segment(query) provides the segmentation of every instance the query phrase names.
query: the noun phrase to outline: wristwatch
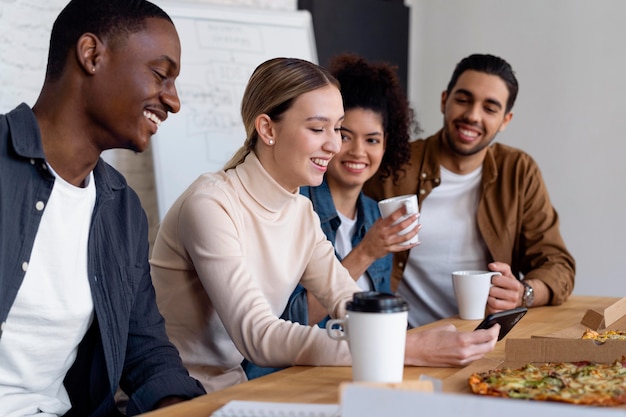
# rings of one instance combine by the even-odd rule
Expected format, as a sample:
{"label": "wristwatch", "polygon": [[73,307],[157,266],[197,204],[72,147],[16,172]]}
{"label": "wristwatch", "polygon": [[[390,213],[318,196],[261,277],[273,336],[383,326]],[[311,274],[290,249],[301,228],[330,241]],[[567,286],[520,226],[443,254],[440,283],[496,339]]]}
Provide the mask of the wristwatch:
{"label": "wristwatch", "polygon": [[534,291],[532,287],[527,283],[523,280],[521,282],[524,287],[524,292],[522,296],[522,306],[527,307],[531,307],[534,301]]}

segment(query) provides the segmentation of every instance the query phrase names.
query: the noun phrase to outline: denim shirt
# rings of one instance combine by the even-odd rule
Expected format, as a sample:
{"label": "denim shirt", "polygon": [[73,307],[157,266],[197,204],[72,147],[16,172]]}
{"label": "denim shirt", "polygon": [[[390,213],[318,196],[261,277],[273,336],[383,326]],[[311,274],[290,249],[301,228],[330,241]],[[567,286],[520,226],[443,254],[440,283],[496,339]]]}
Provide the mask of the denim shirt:
{"label": "denim shirt", "polygon": [[[320,219],[322,229],[329,241],[335,245],[337,231],[341,222],[333,201],[328,184],[325,179],[321,185],[316,187],[300,187],[300,193],[311,200],[313,207]],[[361,241],[373,223],[381,216],[376,202],[361,192],[357,202],[357,216],[356,229],[352,239],[352,248],[356,247]],[[390,285],[390,279],[393,257],[391,253],[374,261],[368,268],[366,272],[372,282],[373,290],[381,292],[391,292]],[[306,291],[300,284],[292,294],[288,302],[286,309],[281,318],[308,325],[308,306],[306,298]],[[323,328],[329,317],[325,317],[318,325]],[[341,259],[337,253],[337,257]]]}
{"label": "denim shirt", "polygon": [[[101,416],[117,414],[114,395],[119,385],[129,397],[127,408],[129,415],[150,411],[160,399],[171,395],[190,398],[203,394],[204,390],[198,382],[189,376],[180,359],[177,350],[169,341],[165,332],[164,321],[157,308],[148,263],[147,219],[137,196],[120,173],[100,159],[93,171],[97,195],[91,221],[88,245],[88,277],[94,305],[94,322],[79,346],[76,360],[63,381],[73,405],[67,416]],[[38,123],[31,109],[24,103],[8,114],[0,116],[0,341],[2,343],[2,329],[23,280],[43,212],[51,193],[55,179],[47,169]]]}

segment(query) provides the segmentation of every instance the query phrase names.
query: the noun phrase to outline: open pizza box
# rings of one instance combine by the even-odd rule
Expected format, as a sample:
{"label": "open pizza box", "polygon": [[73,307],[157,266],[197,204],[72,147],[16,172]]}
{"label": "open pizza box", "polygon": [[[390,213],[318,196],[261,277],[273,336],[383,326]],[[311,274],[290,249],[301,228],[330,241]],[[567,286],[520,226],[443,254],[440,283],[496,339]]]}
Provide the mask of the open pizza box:
{"label": "open pizza box", "polygon": [[576,339],[580,339],[585,331],[589,329],[601,332],[604,330],[622,330],[626,331],[626,296],[602,310],[589,309],[582,318],[580,323],[547,335],[538,336],[533,336],[533,338],[553,338]]}
{"label": "open pizza box", "polygon": [[[457,372],[443,381],[443,391],[472,394],[468,381],[469,377],[476,372],[483,372],[493,369],[505,367],[517,368],[529,363],[541,364],[545,363],[587,361],[602,363],[612,363],[626,354],[626,341],[612,340],[599,344],[592,340],[556,338],[542,338],[538,337],[526,339],[505,339],[505,360],[483,359],[475,362]],[[616,407],[621,410],[626,407]]]}

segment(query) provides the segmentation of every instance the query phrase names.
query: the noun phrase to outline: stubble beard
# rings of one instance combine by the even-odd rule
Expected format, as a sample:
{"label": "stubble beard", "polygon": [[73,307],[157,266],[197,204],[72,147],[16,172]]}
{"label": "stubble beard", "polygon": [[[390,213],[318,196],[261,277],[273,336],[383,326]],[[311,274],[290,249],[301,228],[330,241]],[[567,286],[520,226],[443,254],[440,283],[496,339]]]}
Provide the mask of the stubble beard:
{"label": "stubble beard", "polygon": [[[448,123],[444,120],[444,138],[450,150],[455,154],[461,156],[471,156],[479,153],[489,146],[495,139],[497,135],[495,135],[489,140],[483,143],[483,142],[478,143],[477,145],[469,149],[460,147],[453,140],[448,127]],[[466,122],[465,122],[467,124],[471,124]]]}

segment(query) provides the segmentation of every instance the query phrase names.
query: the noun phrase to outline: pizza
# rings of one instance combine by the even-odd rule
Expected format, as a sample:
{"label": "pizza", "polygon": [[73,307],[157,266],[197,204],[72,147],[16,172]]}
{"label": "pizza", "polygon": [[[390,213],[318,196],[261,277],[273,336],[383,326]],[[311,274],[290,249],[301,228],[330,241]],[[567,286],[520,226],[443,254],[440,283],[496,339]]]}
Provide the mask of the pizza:
{"label": "pizza", "polygon": [[537,364],[527,364],[519,368],[503,368],[472,374],[468,381],[472,392],[478,394],[511,398],[563,402],[573,404],[605,406],[626,405],[626,356],[612,363],[571,362]]}
{"label": "pizza", "polygon": [[598,332],[591,329],[587,329],[582,335],[582,339],[590,339],[598,342],[603,343],[609,340],[626,340],[626,331],[616,330],[605,330],[601,332]]}

